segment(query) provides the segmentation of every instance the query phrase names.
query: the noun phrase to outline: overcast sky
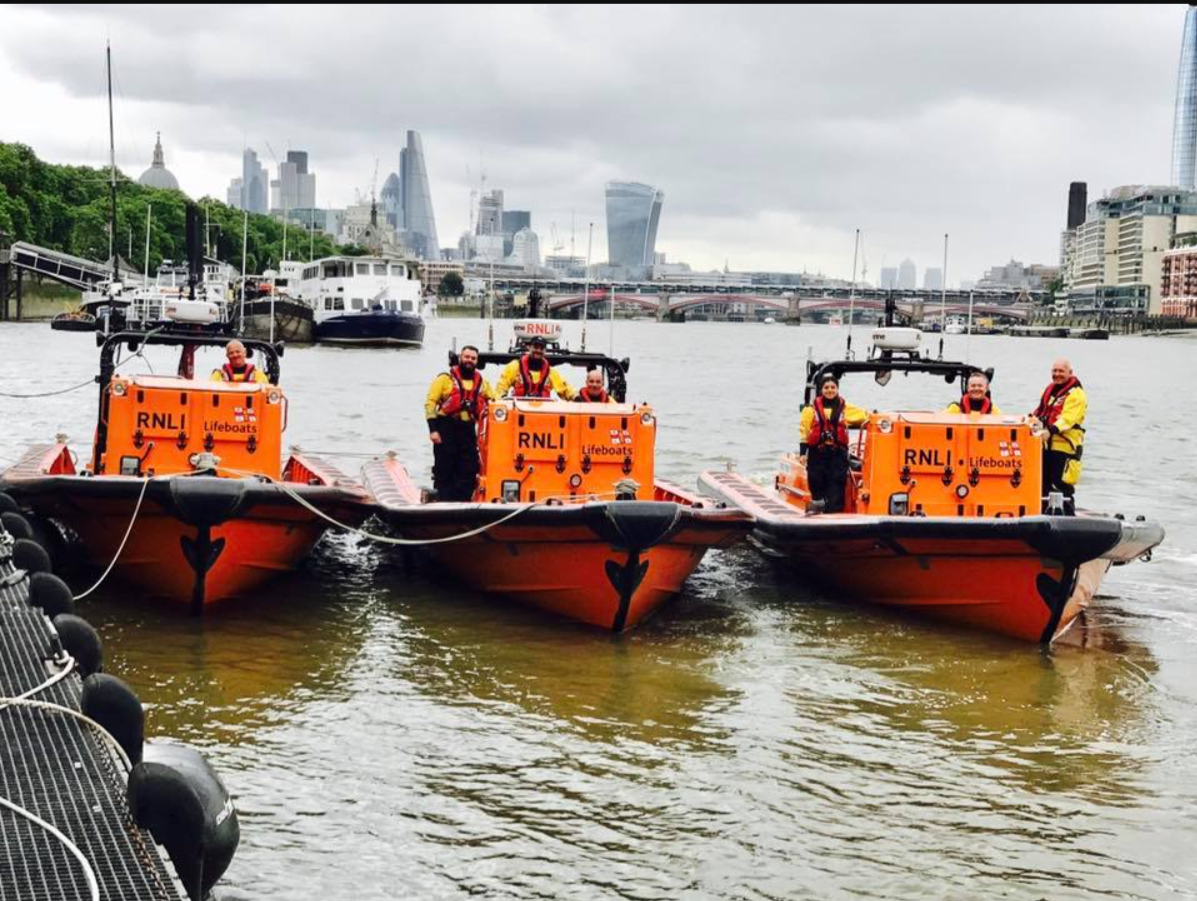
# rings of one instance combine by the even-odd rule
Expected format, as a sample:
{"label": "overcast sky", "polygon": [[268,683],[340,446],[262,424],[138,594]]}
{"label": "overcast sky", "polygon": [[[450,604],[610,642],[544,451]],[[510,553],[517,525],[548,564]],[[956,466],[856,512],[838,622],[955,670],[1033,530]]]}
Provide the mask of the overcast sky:
{"label": "overcast sky", "polygon": [[1184,5],[1161,6],[984,7],[349,7],[7,6],[0,10],[0,139],[28,143],[46,161],[101,165],[108,159],[103,41],[113,46],[117,164],[136,177],[150,162],[155,132],[161,130],[168,165],[189,195],[223,197],[247,144],[269,165],[289,148],[309,151],[320,206],[344,206],[369,189],[377,160],[379,186],[397,162],[407,128],[422,134],[441,245],[454,244],[469,222],[470,190],[484,169],[488,188],[504,188],[508,209],[531,209],[544,254],[551,251],[550,222],[568,251],[573,216],[578,253],[585,256],[588,222],[595,225],[593,260],[606,259],[603,182],[625,178],[654,184],[666,193],[656,249],[701,268],[807,270],[847,278],[851,271],[854,228],[862,229],[869,281],[908,255],[920,268],[941,265],[944,232],[950,233],[949,282],[978,278],[986,268],[1010,259],[1056,264],[1070,180],[1088,180],[1091,198],[1119,184],[1168,181],[1172,114]]}

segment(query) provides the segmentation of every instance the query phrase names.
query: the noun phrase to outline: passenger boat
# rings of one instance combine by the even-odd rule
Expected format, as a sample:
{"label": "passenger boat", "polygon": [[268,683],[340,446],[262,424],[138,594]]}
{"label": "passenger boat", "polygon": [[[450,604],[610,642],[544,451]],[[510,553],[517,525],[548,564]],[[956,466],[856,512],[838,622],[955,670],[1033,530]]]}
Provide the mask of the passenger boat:
{"label": "passenger boat", "polygon": [[355,346],[421,346],[425,327],[421,314],[421,286],[414,264],[382,256],[367,257],[333,257],[317,260],[305,266],[288,284],[292,296],[311,307],[314,315],[313,337],[316,342]]}
{"label": "passenger boat", "polygon": [[[508,397],[487,405],[479,430],[481,473],[471,502],[428,502],[401,462],[393,456],[365,464],[362,480],[379,504],[378,515],[404,539],[419,541],[438,566],[472,586],[616,633],[632,628],[676,594],[710,548],[725,546],[744,536],[751,522],[747,514],[701,498],[654,476],[657,417],[650,407],[625,402],[627,362],[598,354],[570,352],[551,342],[546,357],[553,367],[568,365],[604,370],[614,403],[598,404]],[[560,332],[560,323],[534,322],[517,327],[518,343],[508,352],[482,352],[479,367],[518,360],[531,333]]]}
{"label": "passenger boat", "polygon": [[[773,485],[764,488],[732,472],[707,472],[700,477],[701,491],[754,516],[753,542],[763,553],[793,566],[800,577],[851,601],[902,607],[943,620],[1045,644],[1063,634],[1094,596],[1109,567],[1147,557],[1165,535],[1159,524],[1091,513],[1064,516],[1052,499],[1041,499],[1042,444],[1038,423],[1028,416],[882,410],[873,412],[852,442],[844,513],[822,514],[810,496],[806,470],[797,454],[785,454]],[[965,385],[975,366],[920,356],[901,329],[890,327],[867,359],[807,364],[805,398],[809,405],[824,375],[872,374],[883,385],[893,373],[920,374]]]}
{"label": "passenger boat", "polygon": [[[175,326],[167,330],[118,333],[101,339],[99,413],[90,464],[81,468],[64,438],[30,448],[18,462],[0,475],[0,483],[24,508],[77,537],[91,561],[151,594],[187,602],[196,614],[211,602],[244,595],[276,574],[296,568],[328,527],[325,516],[345,524],[359,524],[371,511],[371,502],[361,486],[327,463],[301,453],[282,457],[281,444],[289,405],[279,381],[281,347],[244,339],[268,383],[211,381],[192,376],[196,348],[223,347],[228,337]],[[183,376],[125,375],[118,371],[116,357],[121,348],[138,351],[148,344],[181,347]]]}

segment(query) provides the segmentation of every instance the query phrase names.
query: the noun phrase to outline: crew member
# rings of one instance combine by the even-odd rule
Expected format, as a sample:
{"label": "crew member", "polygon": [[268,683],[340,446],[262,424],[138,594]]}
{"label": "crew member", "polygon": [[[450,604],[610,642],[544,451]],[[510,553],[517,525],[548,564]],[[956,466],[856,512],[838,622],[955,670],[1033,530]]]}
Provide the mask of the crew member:
{"label": "crew member", "polygon": [[226,351],[227,363],[212,371],[211,380],[237,383],[242,382],[268,383],[268,376],[252,364],[248,362],[246,349],[243,343],[235,339],[226,344]]}
{"label": "crew member", "polygon": [[821,381],[819,395],[812,404],[803,409],[800,418],[801,461],[805,466],[812,501],[823,501],[822,512],[829,513],[843,512],[844,497],[849,468],[848,453],[849,443],[847,426],[860,426],[868,422],[868,413],[864,410],[847,403],[838,393],[838,379],[828,374]]}
{"label": "crew member", "polygon": [[1087,410],[1087,397],[1068,360],[1058,359],[1052,364],[1051,382],[1043,392],[1039,404],[1032,414],[1044,428],[1045,452],[1044,451],[1042,493],[1046,497],[1052,492],[1060,492],[1065,498],[1065,513],[1073,514],[1075,488],[1081,474],[1081,460],[1085,430],[1083,426]]}
{"label": "crew member", "polygon": [[576,399],[578,402],[597,403],[614,403],[614,400],[604,388],[602,373],[597,368],[588,371],[584,388],[579,393]]}
{"label": "crew member", "polygon": [[545,339],[541,336],[533,336],[528,342],[528,351],[520,359],[509,362],[501,374],[496,390],[497,397],[505,396],[509,390],[517,397],[541,398],[545,399],[552,398],[554,391],[559,399],[574,400],[578,393],[557,371],[552,369],[545,355]]}
{"label": "crew member", "polygon": [[477,424],[485,414],[486,402],[495,398],[490,386],[477,370],[479,352],[475,346],[467,345],[460,350],[458,364],[434,379],[426,396],[425,411],[434,455],[433,482],[438,501],[469,501],[474,493],[480,465],[477,443]]}
{"label": "crew member", "polygon": [[985,373],[978,371],[970,374],[967,381],[966,390],[959,401],[949,404],[944,412],[956,414],[965,413],[976,413],[997,415],[1001,412],[993,403],[990,396],[989,380]]}

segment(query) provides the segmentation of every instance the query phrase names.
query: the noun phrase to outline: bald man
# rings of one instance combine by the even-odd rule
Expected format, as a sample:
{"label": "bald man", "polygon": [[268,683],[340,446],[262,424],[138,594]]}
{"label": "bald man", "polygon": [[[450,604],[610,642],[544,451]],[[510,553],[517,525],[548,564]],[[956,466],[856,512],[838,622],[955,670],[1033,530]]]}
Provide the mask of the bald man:
{"label": "bald man", "polygon": [[242,342],[234,339],[226,345],[226,355],[228,362],[212,372],[211,380],[237,383],[245,382],[268,383],[268,378],[266,374],[256,369],[247,359],[246,349]]}
{"label": "bald man", "polygon": [[1038,406],[1032,414],[1044,426],[1046,447],[1044,454],[1042,492],[1045,497],[1052,492],[1059,492],[1065,497],[1065,511],[1070,514],[1074,512],[1075,486],[1079,480],[1085,430],[1083,426],[1087,410],[1087,397],[1068,360],[1058,359],[1052,363],[1051,382],[1044,391]]}

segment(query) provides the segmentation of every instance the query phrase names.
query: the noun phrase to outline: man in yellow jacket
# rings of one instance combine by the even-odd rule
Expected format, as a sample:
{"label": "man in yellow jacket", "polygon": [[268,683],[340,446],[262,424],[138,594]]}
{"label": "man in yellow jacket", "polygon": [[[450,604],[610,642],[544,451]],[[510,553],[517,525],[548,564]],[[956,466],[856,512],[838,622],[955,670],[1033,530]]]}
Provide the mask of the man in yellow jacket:
{"label": "man in yellow jacket", "polygon": [[1043,425],[1046,444],[1044,454],[1042,492],[1045,498],[1053,492],[1060,492],[1065,500],[1065,513],[1073,514],[1075,486],[1079,480],[1085,430],[1083,426],[1087,410],[1087,397],[1068,360],[1059,358],[1052,364],[1051,381],[1043,393],[1039,404],[1032,414]]}
{"label": "man in yellow jacket", "polygon": [[529,350],[520,359],[511,361],[502,371],[496,390],[497,396],[504,397],[509,390],[517,397],[524,397],[548,399],[555,393],[562,400],[574,400],[578,393],[557,371],[553,370],[545,356],[545,341],[543,337],[535,336],[529,340]]}
{"label": "man in yellow jacket", "polygon": [[849,469],[848,454],[849,441],[846,427],[863,425],[869,420],[867,411],[847,403],[838,393],[838,381],[828,374],[821,382],[820,393],[813,403],[803,409],[800,417],[801,461],[805,466],[812,501],[823,501],[822,513],[842,513]]}
{"label": "man in yellow jacket", "polygon": [[226,344],[226,355],[228,362],[224,365],[214,370],[210,377],[212,381],[268,383],[268,376],[248,362],[246,348],[241,341],[235,339]]}
{"label": "man in yellow jacket", "polygon": [[597,369],[588,370],[584,387],[576,396],[576,401],[582,403],[595,403],[604,404],[617,402],[610,395],[604,387],[602,373]]}
{"label": "man in yellow jacket", "polygon": [[477,423],[485,416],[486,402],[496,399],[489,385],[477,370],[479,352],[476,347],[465,345],[460,352],[457,365],[434,379],[426,396],[425,410],[434,456],[433,481],[438,501],[469,501],[474,493],[480,464],[477,443]]}
{"label": "man in yellow jacket", "polygon": [[974,412],[984,414],[1000,415],[1000,411],[991,401],[989,389],[989,380],[985,373],[977,371],[970,374],[967,381],[966,389],[960,401],[949,404],[944,412],[957,414]]}

